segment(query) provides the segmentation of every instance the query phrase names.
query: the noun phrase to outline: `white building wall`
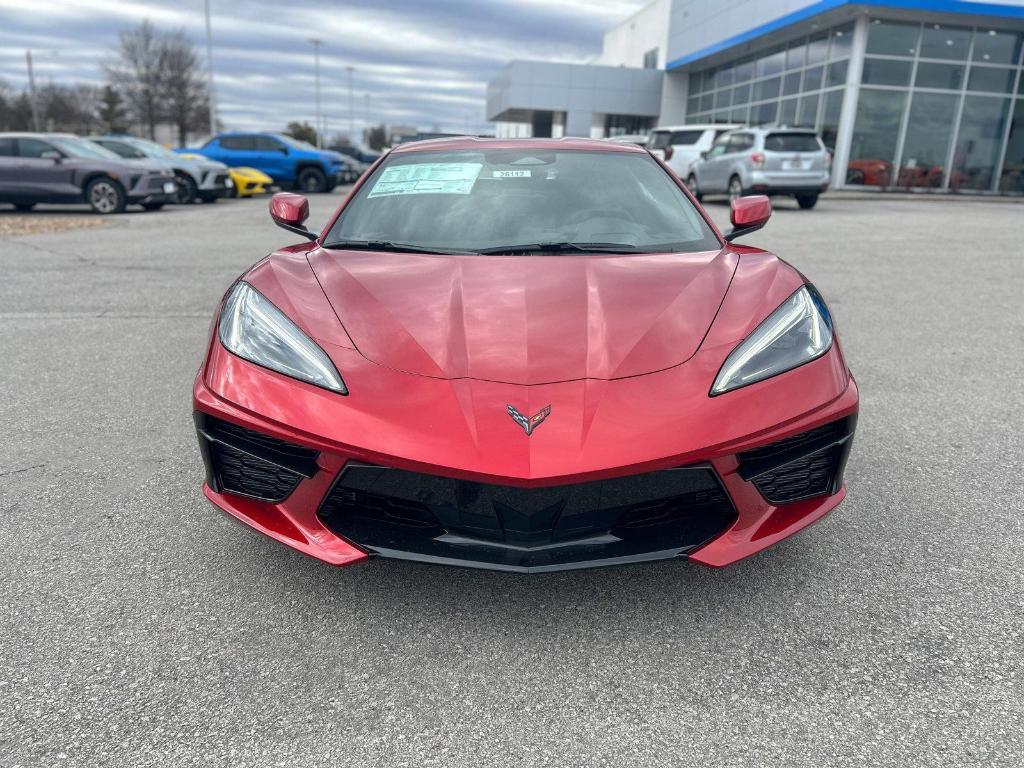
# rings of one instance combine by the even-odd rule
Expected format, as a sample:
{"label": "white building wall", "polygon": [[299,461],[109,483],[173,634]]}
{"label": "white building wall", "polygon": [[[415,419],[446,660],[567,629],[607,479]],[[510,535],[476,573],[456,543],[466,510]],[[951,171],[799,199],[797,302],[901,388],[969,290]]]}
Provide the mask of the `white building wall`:
{"label": "white building wall", "polygon": [[667,60],[666,55],[668,40],[670,12],[673,4],[672,0],[654,0],[652,2],[604,34],[603,49],[595,63],[611,66],[643,67],[645,53],[653,49],[658,49],[657,68],[664,69]]}

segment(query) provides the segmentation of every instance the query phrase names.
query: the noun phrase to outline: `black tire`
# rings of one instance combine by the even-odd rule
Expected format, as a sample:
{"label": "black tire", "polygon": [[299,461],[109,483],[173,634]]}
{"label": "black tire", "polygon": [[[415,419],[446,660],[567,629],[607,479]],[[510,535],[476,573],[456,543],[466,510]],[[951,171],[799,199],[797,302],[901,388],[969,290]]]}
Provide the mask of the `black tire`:
{"label": "black tire", "polygon": [[15,203],[14,207],[17,212],[26,213],[31,211],[34,207],[36,203]]}
{"label": "black tire", "polygon": [[299,172],[296,185],[299,191],[309,194],[318,194],[327,191],[328,180],[325,174],[321,169],[314,167],[306,167]]}
{"label": "black tire", "polygon": [[146,203],[142,204],[143,209],[147,211],[158,211],[162,209],[165,204],[162,202],[158,203]]}
{"label": "black tire", "polygon": [[730,201],[743,196],[744,192],[742,182],[738,175],[734,175],[729,179],[728,192]]}
{"label": "black tire", "polygon": [[846,177],[846,183],[853,185],[864,185],[865,180],[865,176],[863,171],[859,169],[848,169]]}
{"label": "black tire", "polygon": [[182,205],[191,204],[195,202],[198,196],[198,189],[194,180],[188,174],[175,174],[175,181],[177,185],[177,190],[175,194],[175,202]]}
{"label": "black tire", "polygon": [[90,205],[95,212],[104,215],[124,212],[127,202],[126,195],[123,188],[117,181],[105,176],[92,178],[86,186],[84,192],[85,201]]}
{"label": "black tire", "polygon": [[805,195],[796,195],[796,200],[800,208],[804,210],[809,210],[814,208],[818,201],[819,195],[817,194],[809,194]]}
{"label": "black tire", "polygon": [[703,200],[703,194],[699,191],[697,177],[692,172],[688,177],[686,184],[687,187],[696,200],[699,202]]}
{"label": "black tire", "polygon": [[217,202],[218,196],[216,195],[205,195],[200,198],[201,204],[208,204]]}

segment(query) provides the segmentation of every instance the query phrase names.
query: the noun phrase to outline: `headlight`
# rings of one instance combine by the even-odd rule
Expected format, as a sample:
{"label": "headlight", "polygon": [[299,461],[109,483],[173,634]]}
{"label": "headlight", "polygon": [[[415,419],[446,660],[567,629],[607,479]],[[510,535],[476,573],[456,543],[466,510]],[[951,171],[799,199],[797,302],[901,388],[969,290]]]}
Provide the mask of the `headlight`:
{"label": "headlight", "polygon": [[791,296],[763,322],[729,355],[718,374],[710,393],[713,396],[777,375],[820,357],[831,347],[833,336],[832,319],[824,302],[813,286],[804,285]]}
{"label": "headlight", "polygon": [[221,342],[229,351],[251,362],[294,378],[343,394],[349,394],[346,386],[327,354],[264,296],[247,283],[238,281],[226,300],[219,325],[219,335]]}

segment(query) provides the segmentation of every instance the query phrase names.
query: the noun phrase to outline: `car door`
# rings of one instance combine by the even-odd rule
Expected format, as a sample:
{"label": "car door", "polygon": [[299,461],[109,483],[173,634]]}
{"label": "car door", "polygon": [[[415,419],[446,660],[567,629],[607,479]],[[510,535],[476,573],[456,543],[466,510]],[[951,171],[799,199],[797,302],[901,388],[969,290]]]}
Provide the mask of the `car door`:
{"label": "car door", "polygon": [[729,135],[723,135],[716,140],[708,152],[705,160],[701,163],[698,176],[699,188],[702,193],[724,192],[727,184],[726,172],[728,161],[725,157],[729,143]]}
{"label": "car door", "polygon": [[17,153],[16,139],[12,137],[0,137],[0,202],[16,202],[13,191],[13,187],[17,174],[17,167],[19,160]]}
{"label": "car door", "polygon": [[670,145],[672,149],[671,157],[668,163],[680,178],[686,179],[694,162],[699,159],[701,151],[700,141],[705,132],[701,129],[673,130],[670,139]]}
{"label": "car door", "polygon": [[277,181],[293,181],[295,177],[294,158],[290,158],[290,150],[283,142],[273,136],[263,135],[257,135],[253,137],[256,149],[263,167],[259,168]]}
{"label": "car door", "polygon": [[224,135],[217,140],[217,146],[214,152],[206,153],[207,157],[224,163],[230,167],[250,166],[263,170],[256,153],[255,137],[250,135]]}
{"label": "car door", "polygon": [[18,155],[17,174],[14,184],[14,194],[27,202],[67,202],[78,201],[81,197],[81,190],[72,182],[76,163],[74,158],[69,158],[50,142],[38,138],[19,137],[16,141]]}

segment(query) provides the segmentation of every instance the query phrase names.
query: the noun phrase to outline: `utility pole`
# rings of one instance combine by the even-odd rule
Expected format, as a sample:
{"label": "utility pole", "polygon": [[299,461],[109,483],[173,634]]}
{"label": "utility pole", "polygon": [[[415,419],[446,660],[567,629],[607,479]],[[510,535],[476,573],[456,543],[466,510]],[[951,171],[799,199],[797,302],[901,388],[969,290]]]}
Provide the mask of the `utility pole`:
{"label": "utility pole", "polygon": [[38,132],[40,130],[38,109],[36,85],[35,84],[32,54],[31,50],[26,50],[26,57],[30,97],[30,104],[33,130]]}
{"label": "utility pole", "polygon": [[205,31],[206,39],[209,115],[209,129],[211,137],[217,134],[216,119],[216,101],[214,87],[214,78],[212,52],[211,18],[210,11],[210,0],[205,0]]}
{"label": "utility pole", "polygon": [[312,38],[308,40],[314,47],[315,96],[315,107],[316,143],[319,149],[322,145],[322,137],[320,87],[320,74],[319,51],[323,41],[317,38]]}
{"label": "utility pole", "polygon": [[349,141],[354,143],[354,111],[353,88],[353,79],[354,66],[349,65],[345,67],[347,72],[348,82],[349,118]]}

